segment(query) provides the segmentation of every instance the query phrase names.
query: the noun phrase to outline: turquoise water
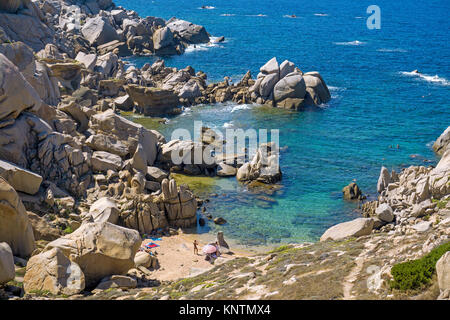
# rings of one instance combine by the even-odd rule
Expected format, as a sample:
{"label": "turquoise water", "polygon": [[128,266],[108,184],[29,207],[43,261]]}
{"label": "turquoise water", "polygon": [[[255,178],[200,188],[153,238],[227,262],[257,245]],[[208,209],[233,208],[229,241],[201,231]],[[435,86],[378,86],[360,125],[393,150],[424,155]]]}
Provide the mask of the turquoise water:
{"label": "turquoise water", "polygon": [[[319,70],[330,88],[332,100],[320,110],[314,109],[298,113],[259,107],[237,107],[233,105],[218,105],[194,107],[180,116],[171,119],[165,127],[159,129],[169,138],[173,128],[183,127],[192,130],[194,120],[202,120],[205,125],[223,130],[225,125],[243,129],[256,128],[279,129],[282,150],[280,163],[283,174],[282,189],[273,195],[270,202],[259,199],[231,178],[217,179],[213,189],[218,195],[207,204],[208,211],[227,220],[227,225],[217,227],[212,224],[197,230],[205,232],[223,228],[227,235],[247,244],[264,244],[317,240],[328,226],[360,216],[356,204],[341,200],[341,189],[354,179],[366,194],[375,196],[376,183],[381,165],[398,170],[405,166],[435,164],[437,159],[431,149],[431,144],[450,123],[448,95],[450,74],[449,19],[450,1],[430,1],[422,3],[408,0],[400,2],[376,1],[381,10],[381,30],[369,30],[366,26],[366,8],[373,3],[368,1],[322,1],[318,3],[307,1],[268,0],[248,1],[160,1],[120,0],[115,3],[135,10],[142,16],[151,15],[168,19],[173,16],[204,25],[212,36],[225,36],[226,42],[219,46],[208,48],[201,47],[179,56],[166,58],[166,65],[182,68],[189,65],[208,74],[210,80],[220,80],[226,75],[238,80],[248,69],[256,76],[259,67],[275,55],[280,62],[288,58],[304,71]],[[153,58],[132,58],[131,62],[141,65]],[[417,68],[426,76],[417,77],[407,73]],[[215,6],[213,10],[199,10],[202,5]],[[298,19],[283,17],[294,13]],[[400,148],[388,148],[398,144]]]}

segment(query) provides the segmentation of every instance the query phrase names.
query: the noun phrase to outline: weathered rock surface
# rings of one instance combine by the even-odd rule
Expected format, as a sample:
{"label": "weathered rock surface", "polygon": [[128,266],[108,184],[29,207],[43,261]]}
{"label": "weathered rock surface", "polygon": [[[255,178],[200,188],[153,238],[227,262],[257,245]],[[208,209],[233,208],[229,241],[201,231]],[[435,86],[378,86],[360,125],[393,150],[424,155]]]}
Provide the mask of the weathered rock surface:
{"label": "weathered rock surface", "polygon": [[121,275],[111,275],[113,276],[106,277],[100,282],[96,288],[96,290],[104,290],[112,288],[114,288],[131,289],[136,288],[137,284],[136,280],[130,277]]}
{"label": "weathered rock surface", "polygon": [[41,176],[30,171],[19,167],[11,163],[6,161],[0,160],[0,174],[15,190],[33,195],[37,193],[41,184],[42,180],[43,180]]}
{"label": "weathered rock surface", "polygon": [[42,101],[38,94],[19,71],[15,65],[2,54],[0,54],[0,120],[13,119],[17,118],[22,111],[27,110],[37,111],[41,107]]}
{"label": "weathered rock surface", "polygon": [[8,282],[14,279],[15,277],[15,273],[14,260],[11,248],[10,247],[6,242],[0,242],[0,284],[3,284]]}
{"label": "weathered rock surface", "polygon": [[179,98],[173,91],[156,88],[151,88],[134,85],[128,85],[126,88],[127,93],[137,106],[139,112],[147,116],[158,116],[166,114],[180,113],[178,109],[180,105]]}
{"label": "weathered rock surface", "polygon": [[23,204],[15,190],[4,179],[0,177],[0,241],[8,243],[11,248],[14,255],[25,258],[29,257],[35,248],[34,238],[32,226],[29,220]]}
{"label": "weathered rock surface", "polygon": [[438,281],[439,287],[441,291],[450,290],[450,252],[447,252],[437,261],[436,266],[436,270]]}
{"label": "weathered rock surface", "polygon": [[86,286],[92,286],[106,276],[124,274],[130,269],[134,267],[134,257],[141,243],[140,235],[137,231],[117,226],[107,222],[95,222],[93,223],[84,223],[77,230],[70,234],[56,240],[48,244],[45,250],[49,250],[53,248],[57,248],[61,249],[66,257],[70,257],[71,261],[79,265],[84,274],[85,278]]}
{"label": "weathered rock surface", "polygon": [[117,223],[119,217],[120,211],[115,200],[107,197],[104,197],[99,199],[91,205],[89,212],[90,216],[93,218],[94,222],[108,222],[113,224]]}
{"label": "weathered rock surface", "polygon": [[[157,156],[158,140],[158,135],[151,131],[146,129],[142,126],[124,118],[116,114],[111,110],[91,116],[90,123],[92,128],[106,135],[111,134],[118,139],[122,141],[127,141],[131,138],[142,145],[147,156],[148,165],[153,165]],[[134,150],[130,153],[134,154]]]}
{"label": "weathered rock surface", "polygon": [[278,146],[273,143],[262,144],[258,149],[251,162],[245,163],[238,169],[236,177],[238,181],[249,181],[256,180],[265,183],[274,183],[280,180],[282,175],[281,170],[279,166],[279,153]]}
{"label": "weathered rock surface", "polygon": [[87,19],[81,30],[81,32],[85,38],[89,41],[91,45],[95,45],[97,46],[105,44],[115,40],[119,40],[119,38],[116,31],[106,18],[98,16],[96,17]]}
{"label": "weathered rock surface", "polygon": [[91,162],[92,168],[94,171],[101,172],[105,172],[108,170],[118,171],[122,168],[123,164],[123,162],[120,156],[110,153],[103,151],[95,151],[92,155]]}
{"label": "weathered rock surface", "polygon": [[439,137],[434,143],[433,145],[433,149],[437,154],[442,155],[446,152],[445,151],[449,149],[450,143],[450,125]]}
{"label": "weathered rock surface", "polygon": [[173,33],[178,35],[182,39],[188,43],[194,44],[199,43],[208,43],[210,40],[208,35],[204,27],[199,25],[196,25],[192,23],[187,21],[174,19],[168,22],[167,26]]}
{"label": "weathered rock surface", "polygon": [[320,241],[325,241],[330,239],[333,240],[339,240],[343,239],[347,237],[358,237],[370,234],[372,230],[374,222],[372,218],[357,218],[357,219],[350,221],[338,224],[332,227],[325,231],[325,233],[321,236]]}
{"label": "weathered rock surface", "polygon": [[82,271],[78,264],[70,260],[60,248],[54,248],[52,249],[31,257],[27,264],[24,280],[24,289],[27,293],[35,291],[47,291],[58,296],[58,294],[73,295],[79,293],[85,288],[85,279]]}
{"label": "weathered rock surface", "polygon": [[47,221],[36,214],[28,211],[27,213],[29,220],[32,225],[34,237],[36,241],[40,240],[51,241],[58,239],[62,235],[60,230],[50,225]]}
{"label": "weathered rock surface", "polygon": [[351,183],[342,189],[343,194],[343,198],[347,200],[351,200],[362,199],[363,197],[362,192],[358,185],[355,183],[353,182]]}

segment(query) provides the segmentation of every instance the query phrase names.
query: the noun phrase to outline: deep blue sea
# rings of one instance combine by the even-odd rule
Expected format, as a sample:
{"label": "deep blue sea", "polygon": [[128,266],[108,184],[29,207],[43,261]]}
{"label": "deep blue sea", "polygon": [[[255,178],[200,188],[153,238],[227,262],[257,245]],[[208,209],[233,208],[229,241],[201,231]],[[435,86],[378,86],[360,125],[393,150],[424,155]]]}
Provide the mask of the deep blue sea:
{"label": "deep blue sea", "polygon": [[[377,179],[382,165],[398,170],[409,165],[433,165],[438,160],[431,149],[432,143],[450,123],[450,28],[450,1],[369,1],[231,0],[166,0],[162,1],[116,0],[116,4],[135,10],[142,16],[175,17],[203,25],[212,36],[224,36],[226,41],[214,47],[202,46],[188,50],[184,55],[166,58],[166,65],[181,68],[189,65],[208,74],[210,81],[220,81],[225,75],[237,80],[250,69],[255,77],[260,66],[275,55],[280,63],[285,59],[292,61],[303,71],[319,71],[330,88],[332,99],[324,108],[297,113],[255,106],[215,105],[194,107],[179,116],[170,119],[167,125],[156,128],[170,139],[172,129],[182,127],[193,130],[193,120],[202,120],[205,125],[222,130],[226,127],[279,129],[282,150],[280,164],[283,173],[282,188],[269,202],[257,198],[236,182],[235,178],[216,178],[210,191],[219,194],[207,204],[208,211],[229,221],[223,226],[209,225],[197,231],[204,232],[223,229],[226,235],[244,244],[269,244],[289,242],[315,241],[331,225],[358,217],[357,204],[344,201],[340,190],[354,179],[366,194],[375,196]],[[381,8],[381,30],[369,30],[366,25],[366,9],[373,3]],[[134,58],[130,61],[140,66],[146,62],[152,62],[154,58]],[[407,73],[417,68],[424,76],[420,77]],[[199,9],[203,5],[214,7],[208,10]],[[295,14],[297,18],[286,17]]]}

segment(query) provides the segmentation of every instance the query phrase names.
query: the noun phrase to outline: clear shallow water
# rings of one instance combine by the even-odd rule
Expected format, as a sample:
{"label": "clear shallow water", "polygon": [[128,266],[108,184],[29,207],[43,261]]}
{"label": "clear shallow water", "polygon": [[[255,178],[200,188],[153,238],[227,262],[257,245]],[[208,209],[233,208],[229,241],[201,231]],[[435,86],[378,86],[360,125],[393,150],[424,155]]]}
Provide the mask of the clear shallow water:
{"label": "clear shallow water", "polygon": [[[261,200],[252,195],[232,178],[213,179],[213,186],[208,191],[218,193],[207,205],[208,211],[227,220],[228,224],[218,227],[211,224],[198,232],[214,231],[222,228],[227,235],[247,244],[309,241],[318,239],[325,229],[334,224],[359,216],[356,204],[342,201],[340,189],[355,179],[365,193],[375,195],[376,182],[381,165],[399,170],[403,166],[434,164],[437,160],[431,149],[431,144],[450,123],[450,105],[448,101],[450,73],[450,23],[448,16],[450,5],[449,1],[430,1],[423,3],[408,1],[393,3],[382,1],[377,2],[381,9],[381,30],[367,30],[366,25],[366,9],[372,2],[360,1],[356,4],[352,1],[323,1],[319,4],[306,1],[182,1],[168,0],[164,1],[118,0],[115,4],[136,10],[141,16],[152,15],[168,19],[173,16],[203,25],[212,36],[225,36],[226,42],[214,47],[191,50],[183,55],[166,58],[166,65],[182,68],[189,65],[208,74],[209,80],[216,81],[228,75],[237,80],[250,69],[255,77],[260,66],[275,55],[280,63],[285,59],[291,60],[305,72],[315,70],[320,72],[330,88],[332,99],[323,109],[297,113],[258,107],[243,108],[232,105],[197,106],[182,115],[171,119],[167,126],[157,128],[169,138],[172,130],[179,127],[193,130],[193,120],[202,120],[205,125],[223,130],[225,125],[243,129],[254,128],[280,129],[280,146],[285,148],[281,155],[280,163],[283,174],[282,189],[271,197],[275,202]],[[133,58],[130,62],[140,65],[153,60],[152,58]],[[420,77],[408,72],[418,68],[424,75]],[[215,6],[210,10],[199,10],[202,5]],[[293,13],[299,18],[286,18]],[[388,147],[399,144],[400,149]]]}

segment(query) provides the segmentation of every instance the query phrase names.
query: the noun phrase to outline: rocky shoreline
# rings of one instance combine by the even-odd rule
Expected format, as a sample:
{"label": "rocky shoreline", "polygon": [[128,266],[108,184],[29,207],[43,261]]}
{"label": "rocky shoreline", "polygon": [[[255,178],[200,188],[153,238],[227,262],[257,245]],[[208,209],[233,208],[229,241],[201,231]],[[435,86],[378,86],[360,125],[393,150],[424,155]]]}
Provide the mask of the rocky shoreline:
{"label": "rocky shoreline", "polygon": [[[0,267],[0,290],[2,297],[16,299],[34,299],[49,294],[53,297],[102,298],[106,289],[141,290],[140,297],[154,298],[170,296],[171,283],[160,286],[160,292],[150,296],[144,289],[157,285],[151,271],[158,267],[157,258],[140,249],[143,236],[169,236],[197,223],[197,211],[205,200],[197,198],[185,185],[178,185],[170,174],[181,173],[196,176],[235,176],[238,181],[249,184],[275,184],[283,178],[278,163],[278,146],[272,143],[262,144],[251,158],[236,154],[215,154],[214,161],[192,162],[196,150],[204,151],[218,142],[215,132],[203,127],[201,141],[167,140],[163,135],[122,117],[118,111],[131,111],[153,117],[180,113],[184,106],[232,101],[239,104],[252,103],[299,111],[308,106],[319,106],[331,99],[329,90],[318,72],[303,72],[290,61],[279,63],[274,57],[261,67],[256,79],[252,79],[250,71],[235,85],[226,78],[220,83],[207,83],[207,75],[188,66],[182,70],[166,67],[163,59],[139,68],[127,65],[123,58],[129,55],[163,55],[182,54],[188,46],[211,41],[204,27],[174,18],[167,21],[154,17],[141,18],[134,12],[114,5],[111,0],[12,0],[0,3]],[[419,255],[448,240],[450,179],[449,128],[436,141],[434,148],[442,157],[436,168],[411,167],[398,174],[382,168],[378,185],[379,199],[363,205],[364,218],[334,226],[325,232],[320,241],[367,237],[376,246],[376,235],[385,234],[384,240],[401,241],[401,237],[427,237],[422,248],[413,254]],[[270,254],[269,258],[256,256],[251,259],[261,273],[276,255]],[[349,198],[361,196],[356,185],[347,190]],[[448,281],[441,286],[440,298],[448,298]],[[173,153],[183,156],[181,163],[173,163]],[[343,298],[351,298],[351,289],[345,288]],[[240,297],[248,288],[234,294]],[[223,223],[219,216],[213,222]]]}

